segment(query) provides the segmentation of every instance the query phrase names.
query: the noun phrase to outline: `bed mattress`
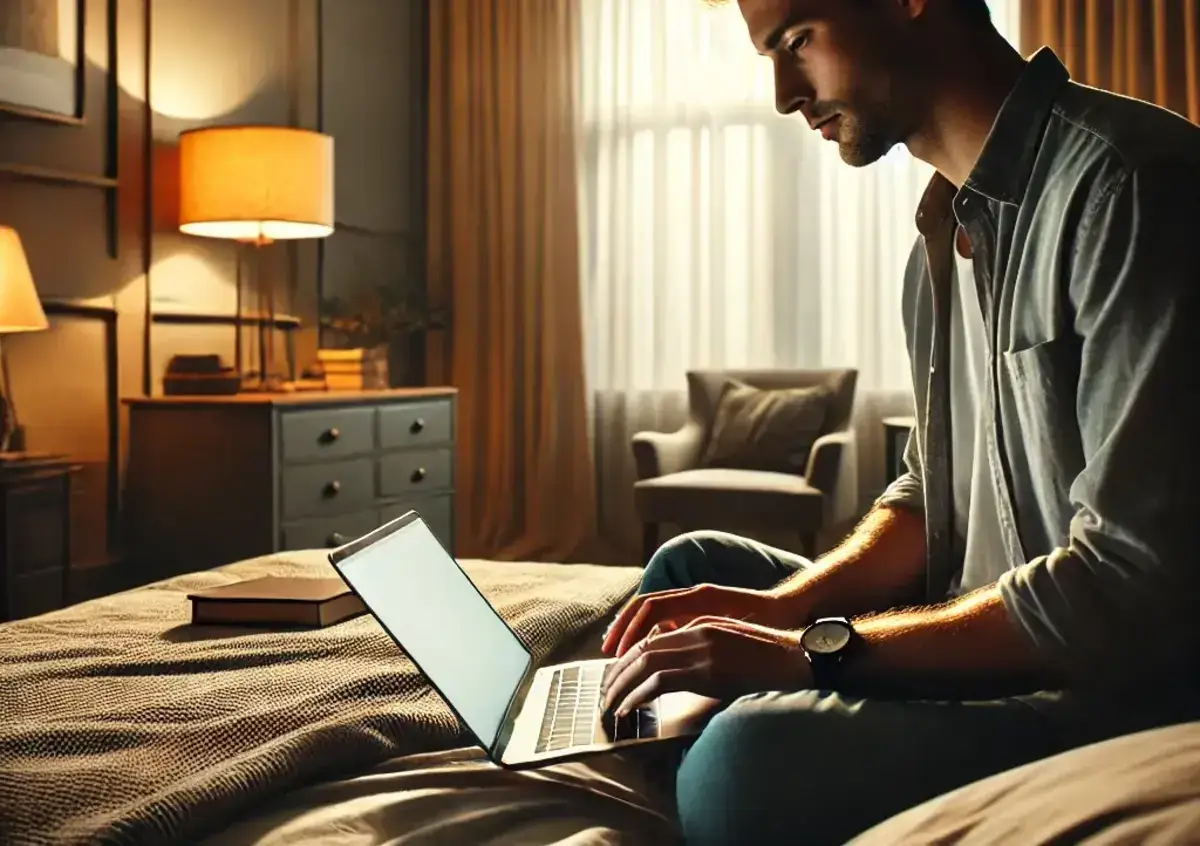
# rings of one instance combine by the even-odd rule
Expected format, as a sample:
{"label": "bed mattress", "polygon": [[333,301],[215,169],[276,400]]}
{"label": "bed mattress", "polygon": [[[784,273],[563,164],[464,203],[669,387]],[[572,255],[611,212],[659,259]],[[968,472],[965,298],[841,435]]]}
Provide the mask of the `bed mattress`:
{"label": "bed mattress", "polygon": [[[450,829],[465,827],[467,842],[488,842],[473,825],[516,831],[522,806],[531,821],[551,806],[558,809],[584,833],[593,812],[600,828],[659,824],[666,816],[657,805],[631,802],[642,790],[601,765],[572,765],[550,773],[517,776],[497,770],[467,749],[473,740],[400,650],[368,615],[326,629],[294,631],[190,626],[189,591],[262,575],[335,576],[320,550],[267,557],[181,577],[0,627],[0,816],[0,841],[7,844],[136,843],[226,842],[251,830],[276,831],[280,820],[317,825],[321,837],[346,830],[353,812],[372,806],[368,819],[407,820],[383,834],[389,843],[413,830],[418,842],[452,843]],[[467,572],[541,663],[598,632],[637,584],[638,569],[554,564],[464,561]]]}
{"label": "bed mattress", "polygon": [[[663,846],[680,842],[670,781],[660,776],[670,765],[655,748],[595,756],[580,761],[523,772],[506,771],[493,765],[478,747],[463,748],[393,759],[360,775],[299,790],[209,837],[200,846],[281,846],[298,843],[326,846],[570,846]],[[601,657],[599,647],[607,620],[601,621],[548,660],[571,661]]]}

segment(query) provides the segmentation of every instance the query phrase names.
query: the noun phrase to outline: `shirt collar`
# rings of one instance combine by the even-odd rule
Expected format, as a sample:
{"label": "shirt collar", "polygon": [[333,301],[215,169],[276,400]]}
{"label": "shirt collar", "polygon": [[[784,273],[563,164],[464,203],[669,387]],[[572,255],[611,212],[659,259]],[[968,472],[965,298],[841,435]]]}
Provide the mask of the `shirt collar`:
{"label": "shirt collar", "polygon": [[[1025,194],[1039,148],[1044,126],[1063,87],[1069,80],[1068,70],[1050,48],[1044,46],[1030,59],[1001,108],[977,161],[966,181],[964,188],[1000,203],[1017,204]],[[956,196],[961,193],[941,173],[934,173],[918,207],[916,222],[918,230],[926,236],[945,220],[952,210]]]}

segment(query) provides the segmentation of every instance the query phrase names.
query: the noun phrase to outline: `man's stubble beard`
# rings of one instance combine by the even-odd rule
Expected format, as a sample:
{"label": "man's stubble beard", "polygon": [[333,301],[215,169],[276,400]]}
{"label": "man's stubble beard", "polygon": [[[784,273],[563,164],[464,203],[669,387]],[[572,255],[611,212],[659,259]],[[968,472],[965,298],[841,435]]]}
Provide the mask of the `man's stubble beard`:
{"label": "man's stubble beard", "polygon": [[873,129],[867,126],[856,116],[844,112],[840,117],[837,140],[840,156],[845,164],[857,168],[866,167],[882,159],[893,147],[902,142],[895,136],[899,134],[891,132],[879,126]]}

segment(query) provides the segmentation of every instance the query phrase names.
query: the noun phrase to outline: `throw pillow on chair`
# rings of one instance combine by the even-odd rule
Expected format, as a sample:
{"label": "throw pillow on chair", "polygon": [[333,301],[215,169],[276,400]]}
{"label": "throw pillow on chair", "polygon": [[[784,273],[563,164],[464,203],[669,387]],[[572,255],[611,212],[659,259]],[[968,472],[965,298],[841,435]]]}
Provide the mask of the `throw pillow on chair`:
{"label": "throw pillow on chair", "polygon": [[700,461],[702,467],[759,470],[798,474],[804,474],[812,445],[824,430],[831,391],[823,385],[802,388],[760,389],[731,379],[722,390],[714,416],[711,431]]}

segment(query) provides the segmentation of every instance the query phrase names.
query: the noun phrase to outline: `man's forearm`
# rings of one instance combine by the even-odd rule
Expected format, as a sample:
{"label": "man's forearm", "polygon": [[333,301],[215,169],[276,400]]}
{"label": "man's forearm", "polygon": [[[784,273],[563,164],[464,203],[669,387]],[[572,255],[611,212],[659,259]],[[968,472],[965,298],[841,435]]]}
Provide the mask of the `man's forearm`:
{"label": "man's forearm", "polygon": [[890,612],[853,621],[862,639],[858,653],[848,660],[838,689],[863,695],[965,699],[1003,696],[1062,686],[1059,673],[1046,663],[1027,638],[1009,619],[998,588],[994,585],[943,605]]}
{"label": "man's forearm", "polygon": [[817,561],[814,566],[798,573],[771,590],[796,608],[797,625],[802,625],[819,616],[850,616],[889,609],[900,604],[913,604],[922,590],[925,562],[925,528],[923,514],[905,508],[886,506],[873,509],[843,543]]}

